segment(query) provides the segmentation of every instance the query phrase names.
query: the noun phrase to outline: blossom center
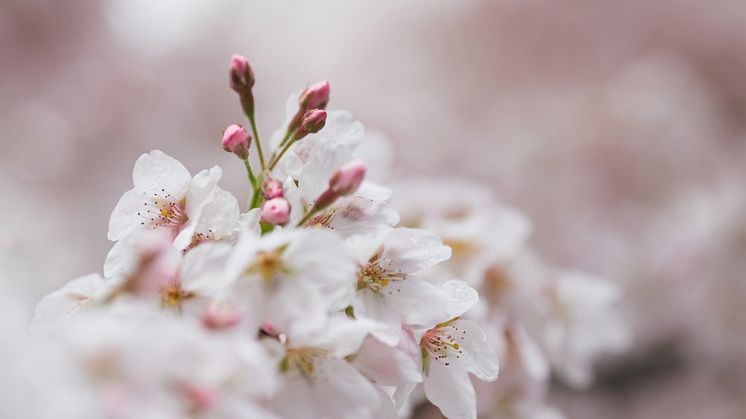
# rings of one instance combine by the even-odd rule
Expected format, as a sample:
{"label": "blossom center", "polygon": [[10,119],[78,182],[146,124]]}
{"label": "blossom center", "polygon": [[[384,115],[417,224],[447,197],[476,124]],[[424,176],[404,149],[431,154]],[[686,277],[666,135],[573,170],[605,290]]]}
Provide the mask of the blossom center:
{"label": "blossom center", "polygon": [[173,283],[161,289],[160,293],[161,297],[161,303],[163,307],[175,309],[180,311],[183,303],[185,301],[195,297],[195,294],[189,291],[183,290],[178,283]]}
{"label": "blossom center", "polygon": [[455,359],[460,359],[463,351],[460,341],[464,340],[466,332],[453,325],[438,327],[428,330],[422,338],[420,344],[423,351],[423,358],[427,355],[443,363],[448,367],[455,356]]}
{"label": "blossom center", "polygon": [[289,271],[283,260],[283,252],[287,246],[282,246],[273,250],[264,250],[257,252],[254,262],[246,269],[245,273],[250,274],[259,273],[265,283],[269,284],[274,276],[279,272],[288,273]]}
{"label": "blossom center", "polygon": [[188,218],[185,207],[186,203],[184,199],[178,200],[169,193],[165,193],[165,189],[161,189],[161,192],[153,193],[149,201],[144,202],[144,208],[140,210],[137,214],[142,218],[141,225],[148,225],[155,229],[162,228],[173,230],[178,230],[181,226],[187,222]]}
{"label": "blossom center", "polygon": [[[406,274],[399,272],[394,272],[387,270],[380,266],[380,252],[377,252],[370,260],[367,264],[361,267],[358,277],[357,290],[369,289],[375,293],[383,293],[386,287],[393,282],[406,279]],[[393,292],[389,291],[389,295]]]}
{"label": "blossom center", "polygon": [[328,356],[328,351],[319,348],[309,347],[303,347],[299,348],[287,348],[285,357],[280,363],[280,371],[284,373],[297,373],[304,377],[311,377],[317,369],[318,363],[324,360]]}

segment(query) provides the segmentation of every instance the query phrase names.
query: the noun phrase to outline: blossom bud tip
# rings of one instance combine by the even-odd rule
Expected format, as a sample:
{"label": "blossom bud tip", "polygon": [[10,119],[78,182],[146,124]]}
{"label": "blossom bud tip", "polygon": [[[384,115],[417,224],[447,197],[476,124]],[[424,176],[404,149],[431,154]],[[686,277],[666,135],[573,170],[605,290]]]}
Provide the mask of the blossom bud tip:
{"label": "blossom bud tip", "polygon": [[302,127],[306,132],[311,133],[315,133],[321,130],[325,125],[327,115],[326,111],[319,109],[314,109],[307,111],[304,115],[302,123]]}
{"label": "blossom bud tip", "polygon": [[238,93],[244,93],[250,90],[255,81],[253,71],[247,60],[244,56],[237,54],[233,54],[230,62],[229,75],[230,87]]}
{"label": "blossom bud tip", "polygon": [[330,89],[328,81],[322,81],[307,87],[301,95],[300,100],[301,109],[324,109],[326,106],[329,100]]}
{"label": "blossom bud tip", "polygon": [[347,163],[334,173],[329,182],[329,189],[338,196],[342,196],[349,195],[357,191],[364,178],[366,171],[366,166],[364,162],[358,159]]}
{"label": "blossom bud tip", "polygon": [[235,154],[240,158],[244,160],[248,158],[248,152],[251,140],[250,136],[244,128],[236,124],[232,124],[225,129],[222,140],[222,145],[224,150]]}
{"label": "blossom bud tip", "polygon": [[265,178],[262,183],[262,192],[266,200],[268,200],[280,197],[283,197],[284,194],[282,182],[277,179],[271,178]]}
{"label": "blossom bud tip", "polygon": [[262,221],[276,225],[284,225],[288,221],[290,213],[290,205],[287,200],[281,197],[277,197],[267,201],[262,205],[261,216]]}

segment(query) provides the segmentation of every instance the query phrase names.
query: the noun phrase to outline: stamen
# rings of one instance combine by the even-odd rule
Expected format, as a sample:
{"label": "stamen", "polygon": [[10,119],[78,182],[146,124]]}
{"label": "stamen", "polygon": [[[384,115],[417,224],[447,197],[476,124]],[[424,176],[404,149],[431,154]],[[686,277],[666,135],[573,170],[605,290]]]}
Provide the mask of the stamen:
{"label": "stamen", "polygon": [[463,352],[462,346],[457,340],[464,340],[467,331],[461,330],[455,326],[447,325],[449,326],[440,327],[427,331],[421,340],[421,346],[423,350],[423,355],[427,354],[428,356],[441,362],[446,366],[449,366],[453,358],[460,359]]}
{"label": "stamen", "polygon": [[[384,290],[393,282],[406,280],[406,274],[400,272],[388,271],[380,266],[380,257],[382,249],[379,249],[365,266],[361,267],[358,277],[358,284],[357,289],[359,290],[367,288],[374,292],[380,294],[387,292],[390,296],[394,292],[392,289]],[[397,287],[396,292],[401,292]]]}
{"label": "stamen", "polygon": [[162,228],[174,230],[178,230],[188,219],[185,207],[185,203],[183,199],[177,202],[171,194],[165,192],[164,188],[159,192],[153,193],[151,197],[143,204],[143,208],[136,214],[142,218],[141,224],[156,229]]}
{"label": "stamen", "polygon": [[280,371],[284,373],[292,373],[299,374],[306,378],[310,378],[317,369],[317,364],[328,356],[328,351],[318,348],[306,347],[300,348],[287,348],[286,355],[280,363]]}
{"label": "stamen", "polygon": [[285,265],[282,254],[288,245],[283,245],[276,249],[272,250],[263,250],[258,252],[253,263],[247,267],[244,272],[247,276],[258,272],[266,284],[269,285],[274,277],[277,273],[290,273],[289,268]]}

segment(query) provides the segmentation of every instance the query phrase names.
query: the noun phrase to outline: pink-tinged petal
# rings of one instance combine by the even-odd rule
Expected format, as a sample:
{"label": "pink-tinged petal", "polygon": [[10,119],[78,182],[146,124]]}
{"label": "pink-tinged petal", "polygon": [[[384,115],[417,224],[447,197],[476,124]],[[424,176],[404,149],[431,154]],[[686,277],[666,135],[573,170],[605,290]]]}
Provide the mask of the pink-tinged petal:
{"label": "pink-tinged petal", "polygon": [[381,385],[392,386],[398,386],[408,383],[417,383],[422,381],[421,369],[417,359],[410,356],[399,349],[385,344],[369,335],[364,341],[362,346],[354,359],[353,364],[356,368],[373,381]]}
{"label": "pink-tinged petal", "polygon": [[453,364],[447,366],[443,363],[431,360],[424,381],[424,388],[427,398],[440,409],[443,415],[450,419],[477,419],[475,392],[467,372]]}

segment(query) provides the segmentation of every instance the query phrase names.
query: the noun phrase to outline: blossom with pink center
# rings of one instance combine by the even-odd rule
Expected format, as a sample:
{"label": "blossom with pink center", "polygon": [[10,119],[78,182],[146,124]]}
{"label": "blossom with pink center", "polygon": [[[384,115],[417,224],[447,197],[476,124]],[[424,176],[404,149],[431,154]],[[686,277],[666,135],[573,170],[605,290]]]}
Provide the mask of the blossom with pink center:
{"label": "blossom with pink center", "polygon": [[219,188],[216,184],[222,175],[222,170],[217,166],[199,173],[193,178],[182,164],[159,150],[155,150],[148,154],[144,154],[136,161],[133,173],[134,188],[126,192],[119,201],[110,218],[108,238],[113,241],[120,241],[132,232],[143,229],[167,230],[174,238],[175,245],[181,249],[187,248],[193,241],[195,235],[219,239],[232,233],[238,221],[238,203],[230,193]]}
{"label": "blossom with pink center", "polygon": [[469,376],[469,372],[482,381],[493,381],[497,379],[499,367],[496,354],[488,344],[485,334],[477,324],[471,321],[456,319],[439,325],[426,331],[420,340],[424,377],[424,388],[427,398],[440,409],[445,416],[451,418],[471,418],[476,419],[477,415],[475,390]]}

